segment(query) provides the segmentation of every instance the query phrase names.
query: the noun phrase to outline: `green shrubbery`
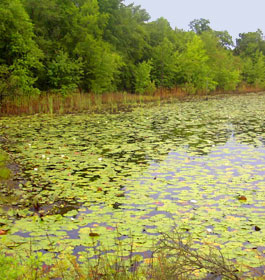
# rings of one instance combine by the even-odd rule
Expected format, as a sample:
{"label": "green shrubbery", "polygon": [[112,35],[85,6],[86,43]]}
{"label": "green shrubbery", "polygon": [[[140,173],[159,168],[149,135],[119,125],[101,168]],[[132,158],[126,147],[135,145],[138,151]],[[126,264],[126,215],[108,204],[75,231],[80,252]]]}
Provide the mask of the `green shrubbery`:
{"label": "green shrubbery", "polygon": [[0,94],[15,95],[39,93],[41,91],[49,91],[66,94],[77,89],[97,93],[116,91],[128,91],[140,93],[151,93],[157,88],[183,88],[190,92],[209,92],[216,89],[221,90],[235,90],[240,83],[244,82],[254,86],[265,87],[264,77],[265,67],[265,43],[261,31],[240,34],[234,51],[232,38],[227,31],[216,31],[211,29],[209,21],[204,19],[197,19],[191,22],[189,31],[173,30],[166,19],[160,18],[152,22],[147,22],[150,18],[147,12],[139,6],[130,5],[126,6],[122,0],[80,0],[76,1],[42,0],[38,1],[30,0],[3,0],[0,4],[0,18],[1,22],[0,31]]}

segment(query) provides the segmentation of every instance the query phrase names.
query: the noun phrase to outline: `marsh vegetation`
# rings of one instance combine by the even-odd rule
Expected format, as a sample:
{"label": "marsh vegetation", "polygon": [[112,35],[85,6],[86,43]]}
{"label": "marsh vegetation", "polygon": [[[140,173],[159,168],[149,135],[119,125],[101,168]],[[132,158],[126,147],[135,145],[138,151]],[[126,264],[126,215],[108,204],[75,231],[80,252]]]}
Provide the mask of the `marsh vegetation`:
{"label": "marsh vegetation", "polygon": [[122,244],[122,255],[126,259],[133,253],[140,262],[153,257],[153,252],[162,236],[176,230],[188,233],[194,240],[192,249],[209,250],[209,245],[218,249],[227,260],[233,260],[235,267],[242,272],[261,267],[264,250],[264,160],[265,156],[264,139],[264,111],[265,98],[263,93],[208,98],[199,100],[155,104],[132,108],[128,111],[95,113],[65,114],[61,115],[41,114],[30,116],[17,116],[3,117],[0,122],[1,128],[7,141],[2,146],[22,170],[12,178],[18,182],[14,187],[2,185],[1,192],[1,253],[25,256],[31,252],[42,252],[41,260],[47,265],[54,265],[54,255],[74,255],[80,263],[95,257],[95,250],[104,251],[108,255],[117,254],[117,244]]}

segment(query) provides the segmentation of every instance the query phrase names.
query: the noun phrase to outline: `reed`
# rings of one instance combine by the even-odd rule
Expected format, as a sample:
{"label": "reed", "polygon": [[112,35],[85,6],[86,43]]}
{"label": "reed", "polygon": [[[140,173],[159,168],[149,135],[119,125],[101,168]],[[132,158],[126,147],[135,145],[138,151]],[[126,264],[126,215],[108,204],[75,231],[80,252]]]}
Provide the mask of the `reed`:
{"label": "reed", "polygon": [[112,112],[116,112],[123,109],[129,109],[132,107],[155,103],[159,105],[164,102],[172,103],[176,100],[180,100],[199,97],[207,95],[214,95],[240,93],[259,92],[265,89],[245,84],[241,84],[236,91],[230,91],[216,90],[210,93],[200,92],[191,95],[182,88],[166,89],[158,89],[153,94],[143,95],[121,92],[100,94],[74,92],[66,96],[61,95],[50,92],[42,93],[41,95],[33,96],[19,96],[15,98],[5,98],[2,102],[0,109],[0,116],[11,115],[21,115],[25,114],[28,115],[41,113],[50,114],[54,114],[77,113],[85,111],[91,112],[98,112],[108,110]]}

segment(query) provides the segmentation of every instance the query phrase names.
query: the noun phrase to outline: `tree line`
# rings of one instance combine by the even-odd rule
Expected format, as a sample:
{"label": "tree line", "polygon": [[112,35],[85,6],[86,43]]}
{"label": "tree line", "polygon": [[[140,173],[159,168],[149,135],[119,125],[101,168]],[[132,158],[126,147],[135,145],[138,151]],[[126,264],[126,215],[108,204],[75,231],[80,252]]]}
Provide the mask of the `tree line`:
{"label": "tree line", "polygon": [[189,32],[177,28],[172,29],[168,21],[163,17],[151,22],[149,14],[139,6],[133,4],[125,5],[122,0],[1,0],[0,5],[0,94],[15,95],[21,95],[38,93],[42,91],[49,91],[65,94],[77,90],[97,93],[123,91],[141,93],[152,93],[158,88],[171,88],[180,87],[191,93],[202,92],[209,92],[213,90],[235,90],[239,84],[244,83],[260,87],[265,87],[265,43],[261,29],[255,32],[241,33],[234,46],[232,38],[227,31],[216,31],[211,28],[208,19],[196,19],[191,22]]}

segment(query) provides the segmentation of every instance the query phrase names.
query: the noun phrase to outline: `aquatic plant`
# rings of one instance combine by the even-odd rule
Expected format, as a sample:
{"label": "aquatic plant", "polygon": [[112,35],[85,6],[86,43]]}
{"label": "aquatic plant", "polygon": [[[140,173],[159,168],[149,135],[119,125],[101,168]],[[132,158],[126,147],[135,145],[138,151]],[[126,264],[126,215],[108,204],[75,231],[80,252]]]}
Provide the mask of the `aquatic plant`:
{"label": "aquatic plant", "polygon": [[[235,266],[244,270],[261,266],[259,255],[264,253],[264,232],[263,209],[264,203],[264,94],[250,94],[238,96],[203,98],[190,101],[160,104],[160,106],[137,107],[130,111],[120,111],[116,114],[106,113],[90,114],[84,113],[59,115],[55,114],[12,117],[3,117],[0,121],[0,126],[8,140],[4,147],[21,167],[22,173],[15,178],[20,182],[17,188],[1,188],[0,222],[2,231],[1,240],[2,252],[8,254],[15,252],[25,255],[30,246],[34,252],[43,251],[43,261],[48,265],[52,265],[54,253],[75,254],[79,262],[95,256],[94,247],[105,248],[107,252],[115,251],[116,245],[122,238],[125,257],[130,255],[132,239],[135,252],[146,255],[158,241],[162,233],[169,233],[175,226],[190,233],[196,241],[195,249],[210,243],[218,247],[225,258],[236,260]],[[116,236],[118,227],[120,235]]]}

